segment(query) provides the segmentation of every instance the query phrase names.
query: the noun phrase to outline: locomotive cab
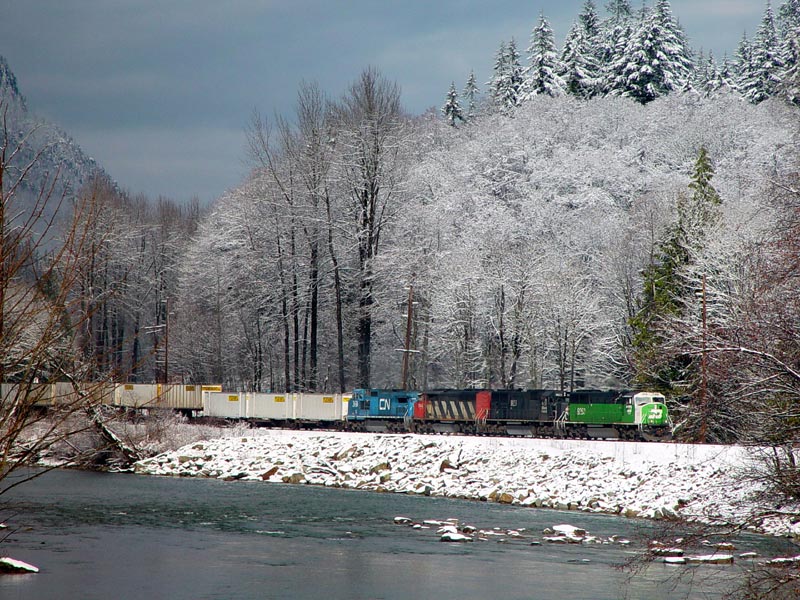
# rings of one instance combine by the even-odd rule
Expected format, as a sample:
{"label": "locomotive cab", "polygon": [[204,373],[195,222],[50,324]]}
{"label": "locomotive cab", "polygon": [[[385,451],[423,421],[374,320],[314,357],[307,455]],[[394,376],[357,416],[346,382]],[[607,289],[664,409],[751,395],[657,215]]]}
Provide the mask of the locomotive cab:
{"label": "locomotive cab", "polygon": [[665,425],[669,424],[669,420],[668,411],[665,402],[665,398],[662,394],[653,392],[641,392],[634,395],[632,399],[635,411],[635,423],[638,425]]}

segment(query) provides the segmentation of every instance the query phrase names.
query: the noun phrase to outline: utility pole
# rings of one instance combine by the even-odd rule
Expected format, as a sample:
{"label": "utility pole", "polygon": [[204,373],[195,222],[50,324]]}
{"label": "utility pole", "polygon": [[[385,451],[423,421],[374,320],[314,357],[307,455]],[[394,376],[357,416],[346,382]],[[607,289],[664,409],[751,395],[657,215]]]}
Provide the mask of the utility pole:
{"label": "utility pole", "polygon": [[411,342],[413,301],[413,285],[409,285],[409,291],[407,313],[407,317],[405,343],[403,355],[402,368],[402,390],[408,390],[408,375],[411,350],[410,346]]}
{"label": "utility pole", "polygon": [[703,273],[702,282],[702,342],[701,365],[701,385],[700,390],[701,424],[698,439],[699,443],[705,443],[706,439],[707,421],[707,367],[706,363],[707,343],[707,318],[706,295],[706,275]]}
{"label": "utility pole", "polygon": [[169,371],[169,330],[170,308],[170,301],[169,296],[166,301],[165,335],[165,348],[164,371],[164,380],[163,382],[165,385],[169,383],[169,379],[168,375]]}

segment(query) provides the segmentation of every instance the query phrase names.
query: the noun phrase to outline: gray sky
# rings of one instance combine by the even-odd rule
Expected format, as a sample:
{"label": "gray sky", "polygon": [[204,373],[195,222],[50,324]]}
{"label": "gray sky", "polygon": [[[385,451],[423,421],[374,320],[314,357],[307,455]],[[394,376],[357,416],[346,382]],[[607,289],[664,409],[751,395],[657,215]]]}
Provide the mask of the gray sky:
{"label": "gray sky", "polygon": [[[300,80],[318,81],[329,94],[336,96],[369,64],[401,85],[405,107],[414,114],[441,104],[452,79],[461,90],[471,68],[481,84],[488,79],[498,43],[514,37],[523,51],[541,9],[551,22],[559,44],[584,3],[579,0],[0,0],[0,55],[6,56],[32,111],[60,125],[128,191],[184,200],[196,195],[205,203],[240,182],[247,172],[244,129],[253,111],[290,113]],[[694,47],[732,55],[745,28],[749,34],[757,28],[765,6],[762,0],[671,0],[672,7]],[[594,0],[604,17],[605,0]]]}

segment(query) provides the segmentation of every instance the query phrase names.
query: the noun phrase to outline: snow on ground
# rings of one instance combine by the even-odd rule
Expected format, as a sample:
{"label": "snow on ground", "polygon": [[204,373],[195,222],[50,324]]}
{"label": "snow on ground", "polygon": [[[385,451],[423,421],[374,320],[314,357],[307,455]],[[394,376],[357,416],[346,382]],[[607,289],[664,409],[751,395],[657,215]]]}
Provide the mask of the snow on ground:
{"label": "snow on ground", "polygon": [[[737,522],[744,518],[753,488],[742,483],[740,469],[751,461],[747,449],[731,446],[451,436],[389,435],[268,430],[254,430],[244,436],[203,441],[139,462],[134,469],[141,474],[204,477],[320,485],[378,491],[474,499],[529,506],[619,514],[628,517]],[[800,528],[787,520],[762,523],[761,531],[778,535],[798,534]]]}

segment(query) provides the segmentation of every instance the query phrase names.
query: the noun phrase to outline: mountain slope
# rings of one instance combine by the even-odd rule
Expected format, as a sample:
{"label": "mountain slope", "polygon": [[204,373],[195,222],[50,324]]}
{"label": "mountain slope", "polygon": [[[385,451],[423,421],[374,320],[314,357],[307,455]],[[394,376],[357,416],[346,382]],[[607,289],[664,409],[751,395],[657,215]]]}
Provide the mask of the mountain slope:
{"label": "mountain slope", "polygon": [[6,192],[13,185],[27,166],[33,164],[16,193],[16,204],[23,212],[35,199],[44,187],[49,187],[57,174],[53,195],[54,199],[64,194],[68,196],[77,192],[97,176],[108,178],[104,170],[90,157],[81,148],[67,133],[57,126],[29,112],[25,98],[21,93],[16,77],[4,58],[0,55],[0,111],[4,117],[7,139],[6,160],[19,145],[19,152],[10,162],[4,183]]}

